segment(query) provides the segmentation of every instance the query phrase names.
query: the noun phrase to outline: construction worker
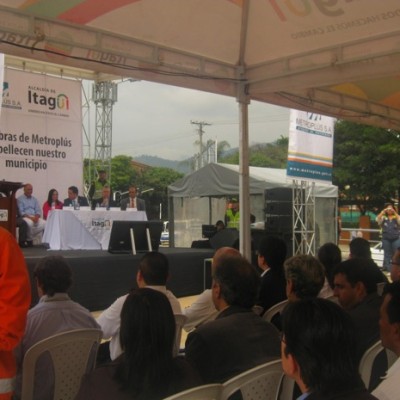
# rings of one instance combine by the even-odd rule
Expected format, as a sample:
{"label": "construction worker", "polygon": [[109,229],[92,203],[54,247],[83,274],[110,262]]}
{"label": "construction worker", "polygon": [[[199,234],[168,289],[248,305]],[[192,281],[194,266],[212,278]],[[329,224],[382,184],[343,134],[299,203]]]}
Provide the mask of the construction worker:
{"label": "construction worker", "polygon": [[225,224],[227,228],[234,228],[239,229],[240,217],[238,200],[236,198],[232,198],[225,215]]}

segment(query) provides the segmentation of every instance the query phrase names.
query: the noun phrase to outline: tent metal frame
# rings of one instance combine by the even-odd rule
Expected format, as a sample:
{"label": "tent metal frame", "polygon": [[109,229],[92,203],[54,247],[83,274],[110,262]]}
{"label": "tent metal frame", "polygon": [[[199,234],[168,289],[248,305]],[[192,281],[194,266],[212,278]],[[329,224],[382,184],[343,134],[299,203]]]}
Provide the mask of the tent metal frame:
{"label": "tent metal frame", "polygon": [[306,254],[315,255],[315,182],[293,180],[292,194],[293,204],[293,255]]}

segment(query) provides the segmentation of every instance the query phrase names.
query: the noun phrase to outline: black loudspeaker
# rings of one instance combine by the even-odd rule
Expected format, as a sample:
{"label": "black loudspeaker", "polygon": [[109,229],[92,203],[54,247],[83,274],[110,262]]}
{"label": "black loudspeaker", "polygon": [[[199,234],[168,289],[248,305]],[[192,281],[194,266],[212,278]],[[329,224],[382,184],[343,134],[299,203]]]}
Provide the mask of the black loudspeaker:
{"label": "black loudspeaker", "polygon": [[276,188],[272,189],[266,189],[264,195],[265,193],[265,201],[268,202],[278,201],[279,202],[288,202],[292,203],[292,189],[290,188]]}
{"label": "black loudspeaker", "polygon": [[277,215],[282,215],[291,216],[293,211],[292,202],[281,202],[275,201],[269,202],[271,201],[266,201],[265,208],[265,212],[266,214]]}
{"label": "black loudspeaker", "polygon": [[292,228],[293,221],[291,215],[267,215],[266,217],[265,226],[265,230],[268,232],[273,231],[278,232],[291,233],[293,229]]}

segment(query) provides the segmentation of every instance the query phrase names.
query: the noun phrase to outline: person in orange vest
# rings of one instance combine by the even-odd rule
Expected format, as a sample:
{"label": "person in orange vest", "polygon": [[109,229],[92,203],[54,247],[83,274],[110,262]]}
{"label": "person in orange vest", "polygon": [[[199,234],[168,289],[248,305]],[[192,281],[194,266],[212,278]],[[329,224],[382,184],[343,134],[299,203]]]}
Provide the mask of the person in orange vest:
{"label": "person in orange vest", "polygon": [[13,351],[20,341],[24,333],[27,313],[31,302],[31,290],[29,277],[24,257],[14,237],[6,230],[0,227],[0,400],[10,400],[14,389],[16,370],[16,363]]}

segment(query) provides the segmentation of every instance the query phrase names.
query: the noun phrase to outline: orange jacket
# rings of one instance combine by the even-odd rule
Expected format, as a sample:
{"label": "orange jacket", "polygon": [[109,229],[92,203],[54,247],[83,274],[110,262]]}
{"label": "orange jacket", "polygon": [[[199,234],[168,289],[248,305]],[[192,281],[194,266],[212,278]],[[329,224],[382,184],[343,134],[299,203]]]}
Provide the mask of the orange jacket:
{"label": "orange jacket", "polygon": [[31,302],[31,290],[29,277],[24,257],[14,237],[7,231],[0,227],[0,400],[11,399],[16,372],[16,364],[13,351],[20,341],[24,333],[27,313]]}

